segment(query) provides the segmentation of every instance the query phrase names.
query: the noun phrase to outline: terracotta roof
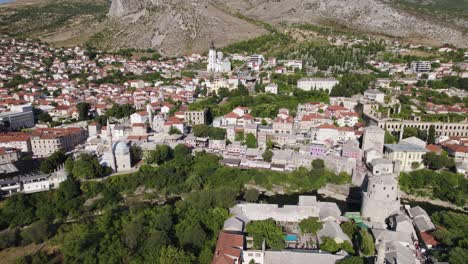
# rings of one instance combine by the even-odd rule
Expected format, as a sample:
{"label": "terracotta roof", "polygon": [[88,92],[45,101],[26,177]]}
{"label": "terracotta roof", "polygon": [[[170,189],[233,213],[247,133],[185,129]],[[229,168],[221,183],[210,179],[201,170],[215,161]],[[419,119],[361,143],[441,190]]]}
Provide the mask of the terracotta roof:
{"label": "terracotta roof", "polygon": [[436,241],[436,239],[432,235],[427,232],[421,232],[420,234],[421,238],[426,245],[436,246],[438,245],[438,241]]}
{"label": "terracotta roof", "polygon": [[331,111],[335,111],[342,110],[340,111],[348,110],[348,109],[340,105],[332,105],[328,107],[327,110]]}
{"label": "terracotta roof", "polygon": [[235,114],[237,113],[231,112],[227,114],[223,117],[228,118],[239,118],[239,115]]}
{"label": "terracotta roof", "polygon": [[302,121],[310,121],[316,119],[329,119],[323,115],[315,113],[311,113],[313,114],[304,115],[302,118]]}
{"label": "terracotta roof", "polygon": [[430,152],[434,152],[437,153],[441,151],[441,148],[435,145],[431,144],[430,144],[426,146],[426,149],[430,151]]}
{"label": "terracotta roof", "polygon": [[29,140],[30,136],[29,134],[25,133],[3,133],[5,134],[0,134],[0,142],[12,142],[25,141]]}
{"label": "terracotta roof", "polygon": [[218,238],[212,262],[212,264],[229,264],[240,263],[240,261],[243,245],[244,247],[244,234],[238,234],[230,233],[223,231],[221,231]]}
{"label": "terracotta roof", "polygon": [[338,128],[333,125],[329,124],[323,124],[321,125],[317,128],[324,129],[336,129]]}

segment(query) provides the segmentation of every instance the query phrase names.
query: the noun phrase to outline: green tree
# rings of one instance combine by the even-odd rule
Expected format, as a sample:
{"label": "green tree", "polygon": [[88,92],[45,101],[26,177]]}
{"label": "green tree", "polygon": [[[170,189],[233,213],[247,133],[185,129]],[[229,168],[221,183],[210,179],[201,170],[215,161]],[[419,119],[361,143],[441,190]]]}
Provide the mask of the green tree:
{"label": "green tree", "polygon": [[349,221],[347,222],[342,222],[340,225],[340,226],[345,234],[350,238],[353,239],[357,233],[358,231],[357,225],[353,222]]}
{"label": "green tree", "polygon": [[0,250],[2,250],[6,249],[10,247],[16,246],[18,242],[18,230],[16,229],[7,229],[0,232]]}
{"label": "green tree", "polygon": [[384,140],[385,144],[393,144],[398,142],[397,137],[396,137],[391,133],[389,131],[385,131],[385,135]]}
{"label": "green tree", "polygon": [[360,257],[356,256],[350,256],[338,261],[337,264],[364,264],[364,260]]}
{"label": "green tree", "polygon": [[89,103],[85,102],[79,102],[76,107],[78,112],[79,119],[80,121],[87,120],[90,118],[90,114],[89,112],[91,108],[91,106]]}
{"label": "green tree", "polygon": [[323,159],[314,159],[312,162],[312,167],[315,169],[321,169],[325,168],[325,164]]}
{"label": "green tree", "polygon": [[[30,224],[36,220],[34,213],[34,207],[31,202],[30,197],[24,194],[20,193],[21,194],[16,194],[7,199],[1,211],[0,222],[6,221],[6,224],[11,227],[15,227],[23,225],[27,225]],[[2,224],[2,229],[7,227]]]}
{"label": "green tree", "polygon": [[72,174],[73,169],[74,165],[74,161],[72,157],[68,157],[65,162],[64,167],[65,171],[69,174]]}
{"label": "green tree", "polygon": [[73,168],[72,173],[75,177],[82,179],[91,179],[100,177],[104,176],[106,170],[100,165],[98,160],[97,157],[89,154],[82,154],[75,160]]}
{"label": "green tree", "polygon": [[244,135],[244,133],[242,132],[236,132],[235,137],[235,141],[239,141],[243,142],[245,138]]}
{"label": "green tree", "polygon": [[468,249],[459,247],[456,247],[450,251],[449,256],[449,263],[452,264],[465,264],[468,258]]}
{"label": "green tree", "polygon": [[328,237],[324,237],[322,240],[324,241],[320,244],[320,249],[331,253],[335,253],[339,251],[341,249],[340,245],[336,243],[333,239]]}
{"label": "green tree", "polygon": [[302,233],[307,233],[313,235],[315,235],[318,231],[322,229],[323,226],[318,217],[310,217],[305,219],[304,219],[299,222],[299,226],[301,230]]}
{"label": "green tree", "polygon": [[169,146],[165,145],[158,145],[155,150],[149,151],[147,155],[146,156],[146,162],[149,164],[159,164],[159,165],[173,158],[173,151]]}
{"label": "green tree", "polygon": [[132,165],[136,165],[137,163],[141,161],[143,153],[142,148],[140,146],[136,145],[132,145],[130,148],[130,154]]}
{"label": "green tree", "polygon": [[60,249],[64,256],[65,262],[70,263],[96,263],[96,253],[98,249],[99,234],[94,231],[91,227],[83,224],[74,224],[69,231],[64,234]]}
{"label": "green tree", "polygon": [[272,219],[266,219],[268,220],[250,222],[247,226],[246,230],[249,236],[252,236],[254,241],[254,248],[259,249],[261,248],[263,241],[265,241],[267,247],[276,250],[280,250],[285,248],[285,242],[283,237],[283,233],[280,227],[278,227]]}
{"label": "green tree", "polygon": [[269,162],[271,162],[272,161],[273,153],[271,150],[267,149],[262,155],[263,160]]}
{"label": "green tree", "polygon": [[41,220],[34,223],[28,227],[22,230],[21,231],[21,236],[24,244],[34,243],[37,244],[41,243],[47,240],[52,234],[52,226],[48,224],[45,220]]}
{"label": "green tree", "polygon": [[244,194],[243,196],[246,201],[249,202],[257,202],[259,198],[259,194],[258,190],[254,189],[247,189]]}
{"label": "green tree", "polygon": [[253,134],[252,133],[248,133],[245,138],[245,145],[249,148],[256,148],[257,146],[257,140]]}
{"label": "green tree", "polygon": [[427,139],[427,143],[430,144],[435,144],[435,126],[433,125],[432,124],[429,128],[428,136]]}
{"label": "green tree", "polygon": [[455,166],[455,162],[450,158],[446,155],[439,155],[435,153],[431,152],[430,152],[423,155],[423,163],[429,168],[433,170],[439,170],[445,167],[447,168],[451,168]]}
{"label": "green tree", "polygon": [[187,156],[191,155],[192,152],[191,149],[184,144],[179,144],[174,148],[173,153],[174,157],[177,158],[187,158]]}
{"label": "green tree", "polygon": [[171,246],[162,249],[161,252],[158,263],[163,264],[172,264],[176,263],[181,264],[189,264],[194,263],[194,257],[188,253],[187,253],[181,249]]}
{"label": "green tree", "polygon": [[55,169],[56,171],[57,167],[65,162],[67,158],[64,151],[63,150],[59,150],[55,152],[50,156],[41,162],[40,170],[44,173],[52,173]]}
{"label": "green tree", "polygon": [[52,121],[52,118],[49,113],[45,112],[41,112],[38,116],[38,120],[43,123],[48,123]]}
{"label": "green tree", "polygon": [[360,234],[358,236],[359,246],[362,253],[366,256],[371,256],[375,254],[375,247],[373,237],[369,234],[367,230],[361,229],[358,234]]}
{"label": "green tree", "polygon": [[169,135],[178,134],[182,134],[182,132],[177,128],[173,126],[171,126],[169,131]]}

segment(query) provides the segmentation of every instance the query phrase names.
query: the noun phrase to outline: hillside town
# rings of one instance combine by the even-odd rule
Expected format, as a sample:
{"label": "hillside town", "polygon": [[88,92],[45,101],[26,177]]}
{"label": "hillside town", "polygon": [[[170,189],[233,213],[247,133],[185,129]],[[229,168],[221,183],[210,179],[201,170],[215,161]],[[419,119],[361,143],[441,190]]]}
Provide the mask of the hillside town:
{"label": "hillside town", "polygon": [[[468,176],[468,52],[448,46],[431,49],[439,57],[462,52],[462,61],[420,60],[401,62],[374,56],[365,61],[365,66],[350,72],[347,66],[332,66],[322,69],[305,59],[285,59],[259,54],[226,53],[212,44],[207,53],[167,58],[152,50],[105,53],[80,47],[56,48],[43,43],[2,37],[0,45],[0,196],[4,199],[18,195],[53,191],[70,178],[77,178],[81,181],[98,181],[144,171],[145,166],[162,155],[159,151],[163,145],[175,150],[182,144],[196,154],[205,153],[218,157],[220,166],[240,170],[258,170],[285,175],[302,171],[324,170],[345,180],[339,184],[329,183],[324,187],[332,197],[350,196],[350,189],[358,189],[352,198],[360,210],[344,211],[334,202],[323,201],[313,195],[299,195],[297,204],[281,204],[240,201],[229,209],[229,217],[225,219],[212,252],[212,264],[336,263],[353,256],[366,256],[376,263],[436,263],[434,252],[442,248],[435,233],[440,229],[422,207],[412,205],[401,197],[414,186],[402,182],[402,177],[412,177],[413,173],[446,170],[465,181]],[[385,44],[385,52],[396,56],[422,47],[391,42]],[[261,223],[280,230],[280,242],[267,235],[254,233],[252,226]],[[443,201],[466,213],[466,193],[460,192]],[[329,41],[335,46],[372,46],[369,42],[343,37]],[[286,193],[287,187],[274,186],[268,190],[258,185],[256,191]],[[346,77],[350,74],[377,75],[364,85],[363,77]],[[335,194],[331,190],[342,184],[346,186],[344,192]],[[303,227],[312,222],[317,227],[313,231]],[[342,226],[356,227],[351,233]],[[357,92],[351,91],[359,85],[364,86]]]}

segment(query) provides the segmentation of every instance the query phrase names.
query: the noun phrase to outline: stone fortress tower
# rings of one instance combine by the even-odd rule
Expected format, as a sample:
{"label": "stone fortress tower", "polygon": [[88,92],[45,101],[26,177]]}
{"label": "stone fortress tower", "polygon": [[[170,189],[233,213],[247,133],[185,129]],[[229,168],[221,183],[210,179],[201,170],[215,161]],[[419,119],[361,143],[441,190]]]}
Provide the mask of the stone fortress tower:
{"label": "stone fortress tower", "polygon": [[367,176],[367,185],[363,193],[361,209],[361,214],[363,218],[372,222],[385,223],[385,220],[390,216],[399,212],[401,204],[400,203],[400,199],[398,191],[398,186],[399,164],[386,159],[381,158],[372,161],[369,165],[371,171]]}
{"label": "stone fortress tower", "polygon": [[363,137],[362,150],[365,151],[370,149],[374,149],[381,153],[383,152],[384,145],[385,141],[385,131],[377,126],[373,125],[366,128]]}

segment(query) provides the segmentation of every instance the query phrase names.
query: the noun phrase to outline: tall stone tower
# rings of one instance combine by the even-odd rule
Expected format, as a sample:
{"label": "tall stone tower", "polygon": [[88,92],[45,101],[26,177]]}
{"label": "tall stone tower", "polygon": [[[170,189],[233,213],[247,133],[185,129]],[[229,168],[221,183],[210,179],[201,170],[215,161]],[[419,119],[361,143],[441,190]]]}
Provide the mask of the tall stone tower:
{"label": "tall stone tower", "polygon": [[398,212],[400,208],[400,198],[398,192],[398,185],[397,176],[394,172],[390,174],[374,175],[368,175],[367,189],[363,194],[361,213],[362,217],[372,222],[385,223],[385,220],[390,216]]}
{"label": "tall stone tower", "polygon": [[365,151],[372,148],[382,153],[383,151],[385,139],[385,131],[377,126],[371,126],[367,127],[364,133],[363,138],[362,150]]}

